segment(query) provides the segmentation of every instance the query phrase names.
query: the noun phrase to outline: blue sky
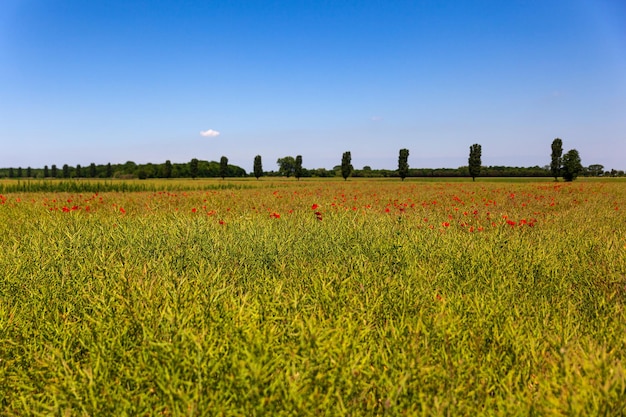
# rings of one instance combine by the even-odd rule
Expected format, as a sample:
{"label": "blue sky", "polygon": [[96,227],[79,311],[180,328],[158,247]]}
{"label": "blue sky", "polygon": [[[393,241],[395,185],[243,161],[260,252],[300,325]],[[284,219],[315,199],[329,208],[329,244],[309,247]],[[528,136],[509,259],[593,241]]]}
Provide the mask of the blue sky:
{"label": "blue sky", "polygon": [[4,0],[0,3],[0,167],[103,163],[187,162],[192,158],[217,161],[222,156],[251,172],[254,155],[262,155],[264,170],[277,170],[276,158],[301,154],[305,168],[331,168],[340,163],[343,151],[351,151],[353,166],[396,169],[399,148],[410,149],[410,167],[455,167],[466,165],[471,143],[482,144],[483,165],[533,166],[549,164],[551,140],[562,137],[565,151],[576,147],[585,166],[599,162],[609,169],[626,169],[626,3],[622,0],[328,1],[264,1]]}

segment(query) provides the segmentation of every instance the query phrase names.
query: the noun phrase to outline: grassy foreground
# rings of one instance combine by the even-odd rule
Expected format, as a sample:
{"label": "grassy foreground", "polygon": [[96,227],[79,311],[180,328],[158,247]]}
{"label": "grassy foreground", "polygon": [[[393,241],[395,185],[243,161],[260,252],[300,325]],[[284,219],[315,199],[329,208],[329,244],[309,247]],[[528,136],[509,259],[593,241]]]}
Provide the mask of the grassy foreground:
{"label": "grassy foreground", "polygon": [[262,182],[260,186],[171,192],[153,191],[85,193],[11,192],[0,196],[0,415],[622,415],[626,413],[626,184],[600,181],[571,183],[338,181]]}

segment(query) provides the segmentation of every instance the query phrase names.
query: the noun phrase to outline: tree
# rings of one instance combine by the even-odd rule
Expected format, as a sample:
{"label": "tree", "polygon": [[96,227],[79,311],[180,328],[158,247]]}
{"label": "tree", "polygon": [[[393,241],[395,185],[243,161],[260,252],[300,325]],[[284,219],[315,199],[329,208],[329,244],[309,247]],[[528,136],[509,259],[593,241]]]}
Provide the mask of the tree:
{"label": "tree", "polygon": [[63,178],[69,178],[70,176],[70,169],[68,164],[64,164],[62,168]]}
{"label": "tree", "polygon": [[56,178],[58,174],[58,172],[56,164],[52,164],[51,167],[51,177]]}
{"label": "tree", "polygon": [[469,174],[472,178],[474,182],[476,177],[479,175],[481,170],[481,144],[474,144],[470,146],[470,152],[468,162]]}
{"label": "tree", "polygon": [[276,161],[279,166],[279,174],[288,177],[294,173],[295,169],[295,159],[291,156],[285,156],[287,157],[280,158]]}
{"label": "tree", "polygon": [[190,161],[189,166],[190,177],[191,176],[193,180],[194,179],[198,176],[198,160],[195,158],[194,158]]}
{"label": "tree", "polygon": [[263,175],[262,160],[261,156],[257,155],[254,159],[254,163],[253,167],[254,175],[255,176],[257,180]]}
{"label": "tree", "polygon": [[15,175],[14,170],[11,166],[9,169],[9,170],[8,174],[9,178],[14,178]]}
{"label": "tree", "polygon": [[136,171],[138,179],[143,180],[145,180],[148,176],[147,172],[146,171],[143,167],[141,167]]}
{"label": "tree", "polygon": [[302,157],[301,155],[297,155],[295,159],[294,170],[294,175],[297,180],[299,180],[302,175]]}
{"label": "tree", "polygon": [[50,176],[49,173],[49,169],[47,165],[45,165],[43,170],[43,174],[44,178],[46,178]]}
{"label": "tree", "polygon": [[26,170],[26,176],[27,178],[31,178],[32,176],[32,169],[29,165]]}
{"label": "tree", "polygon": [[166,178],[171,178],[172,176],[172,164],[170,160],[166,160],[164,165],[163,172],[163,177]]}
{"label": "tree", "polygon": [[351,164],[351,153],[348,151],[343,153],[341,165],[341,173],[345,181],[349,177],[353,170],[353,166]]}
{"label": "tree", "polygon": [[591,164],[587,169],[588,171],[591,176],[600,176],[603,174],[604,170],[604,166],[600,164]]}
{"label": "tree", "polygon": [[551,163],[550,168],[552,176],[554,176],[555,180],[558,180],[558,176],[559,176],[562,164],[562,140],[558,138],[555,138],[552,143],[551,147],[552,151],[551,156]]}
{"label": "tree", "polygon": [[89,175],[91,178],[95,178],[97,175],[97,173],[96,164],[92,162],[90,165],[89,174]]}
{"label": "tree", "polygon": [[224,156],[222,156],[220,160],[220,163],[219,174],[222,179],[226,179],[225,178],[228,174],[228,158]]}
{"label": "tree", "polygon": [[576,149],[572,149],[565,154],[562,159],[562,164],[561,171],[564,181],[573,181],[583,169],[580,156]]}
{"label": "tree", "polygon": [[108,178],[112,178],[113,176],[113,172],[111,163],[107,163],[106,170],[106,177]]}
{"label": "tree", "polygon": [[83,176],[82,172],[82,168],[80,164],[79,163],[76,167],[75,172],[75,177],[80,178]]}
{"label": "tree", "polygon": [[123,175],[131,177],[133,175],[134,175],[137,169],[137,165],[135,162],[131,161],[127,161],[126,163],[122,165],[122,169]]}
{"label": "tree", "polygon": [[21,178],[23,174],[22,173],[22,168],[20,167],[18,167],[17,172],[17,177],[20,178]]}
{"label": "tree", "polygon": [[400,176],[402,180],[404,180],[408,174],[409,169],[408,158],[409,154],[409,150],[407,149],[401,149],[399,153],[398,166],[398,171]]}

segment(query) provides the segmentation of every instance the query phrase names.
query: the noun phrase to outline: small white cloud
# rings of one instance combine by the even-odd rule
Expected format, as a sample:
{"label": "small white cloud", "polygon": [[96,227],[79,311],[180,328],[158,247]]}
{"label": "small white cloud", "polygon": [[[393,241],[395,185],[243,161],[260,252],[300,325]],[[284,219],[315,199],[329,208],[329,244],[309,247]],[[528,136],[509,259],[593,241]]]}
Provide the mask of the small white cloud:
{"label": "small white cloud", "polygon": [[206,137],[216,137],[220,135],[220,132],[212,129],[207,129],[209,130],[201,131],[200,134],[201,136]]}

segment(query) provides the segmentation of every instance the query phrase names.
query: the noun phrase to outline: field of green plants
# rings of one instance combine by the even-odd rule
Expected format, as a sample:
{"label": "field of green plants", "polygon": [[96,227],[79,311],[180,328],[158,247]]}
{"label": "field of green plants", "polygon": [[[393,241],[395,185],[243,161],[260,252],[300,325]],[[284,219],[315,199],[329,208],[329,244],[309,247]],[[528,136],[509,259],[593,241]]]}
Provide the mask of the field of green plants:
{"label": "field of green plants", "polygon": [[215,415],[612,415],[626,415],[626,183],[609,180],[571,182],[455,181],[353,181],[285,180],[133,183],[123,187],[87,185],[69,187],[35,186],[19,191],[4,183],[0,201],[0,415],[163,415],[186,416]]}

